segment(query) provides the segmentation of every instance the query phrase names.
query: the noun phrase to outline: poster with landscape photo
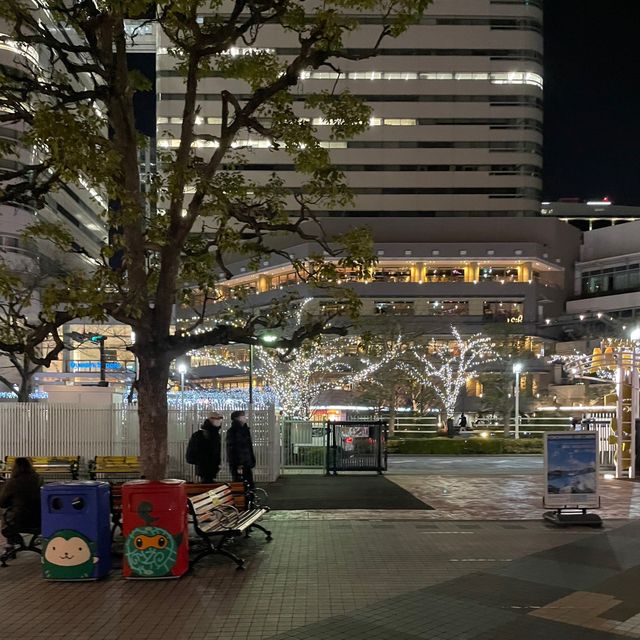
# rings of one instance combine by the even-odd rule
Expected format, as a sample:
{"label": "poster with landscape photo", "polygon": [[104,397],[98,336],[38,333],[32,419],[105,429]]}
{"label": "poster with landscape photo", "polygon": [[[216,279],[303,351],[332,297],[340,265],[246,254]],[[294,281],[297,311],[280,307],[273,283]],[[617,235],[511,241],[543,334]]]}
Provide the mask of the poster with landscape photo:
{"label": "poster with landscape photo", "polygon": [[560,432],[545,434],[545,505],[552,507],[595,507],[599,506],[598,487],[598,432]]}

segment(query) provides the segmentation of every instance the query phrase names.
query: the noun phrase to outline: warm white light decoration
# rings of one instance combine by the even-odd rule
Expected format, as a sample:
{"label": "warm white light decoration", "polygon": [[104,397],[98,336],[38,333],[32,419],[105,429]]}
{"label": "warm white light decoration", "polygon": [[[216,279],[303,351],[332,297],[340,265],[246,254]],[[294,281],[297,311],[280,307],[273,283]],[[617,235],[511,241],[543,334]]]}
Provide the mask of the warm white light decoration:
{"label": "warm white light decoration", "polygon": [[404,361],[398,365],[419,383],[433,390],[444,410],[446,419],[453,418],[458,397],[468,378],[475,375],[480,365],[496,358],[489,338],[478,335],[468,338],[463,338],[454,326],[451,330],[454,343],[434,344],[415,347],[409,352],[414,362]]}
{"label": "warm white light decoration", "polygon": [[[269,349],[258,345],[254,346],[254,371],[269,388],[276,398],[276,402],[285,417],[290,418],[309,419],[312,413],[311,406],[314,399],[322,392],[337,386],[356,385],[366,380],[378,370],[397,356],[401,341],[399,337],[378,356],[374,357],[359,352],[362,346],[362,338],[355,336],[334,337],[324,336],[295,351],[283,361],[284,351],[277,349]],[[223,354],[216,350],[208,350],[209,357],[214,364],[232,367],[247,372],[248,366],[235,360],[232,355]],[[295,319],[296,326],[300,326],[307,300],[298,309]]]}

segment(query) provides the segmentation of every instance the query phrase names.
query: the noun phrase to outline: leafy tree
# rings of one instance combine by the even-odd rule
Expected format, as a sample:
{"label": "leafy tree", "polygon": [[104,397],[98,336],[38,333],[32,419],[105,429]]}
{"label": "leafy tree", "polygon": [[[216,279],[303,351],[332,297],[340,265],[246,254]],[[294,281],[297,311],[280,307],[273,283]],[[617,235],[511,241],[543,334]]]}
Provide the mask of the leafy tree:
{"label": "leafy tree", "polygon": [[17,395],[18,402],[27,402],[32,388],[33,376],[56,359],[65,347],[58,329],[71,318],[64,312],[43,312],[40,308],[40,295],[46,285],[42,282],[44,277],[37,269],[35,273],[16,273],[9,269],[6,264],[0,262],[0,356],[6,359],[19,378],[19,384],[16,392],[10,373],[0,374],[0,382]]}
{"label": "leafy tree", "polygon": [[[38,69],[27,59],[20,69],[4,67],[0,70],[0,123],[14,125],[18,139],[2,143],[3,155],[25,161],[21,149],[35,149],[31,164],[0,171],[0,200],[38,207],[45,195],[67,183],[87,185],[108,204],[103,217],[111,238],[91,270],[65,277],[45,301],[49,308],[105,321],[109,316],[133,327],[137,341],[131,347],[139,362],[138,394],[142,467],[147,478],[164,477],[167,455],[167,414],[166,385],[172,360],[194,348],[231,342],[252,343],[263,329],[282,325],[287,317],[288,301],[279,301],[259,313],[244,312],[242,324],[227,322],[239,294],[220,285],[231,276],[230,257],[243,257],[252,269],[274,253],[290,261],[303,279],[313,284],[333,285],[339,267],[367,271],[372,259],[369,240],[357,230],[338,238],[325,237],[316,217],[320,211],[348,205],[351,199],[343,173],[334,167],[308,116],[318,114],[330,124],[329,140],[348,140],[366,129],[371,111],[348,91],[333,90],[306,94],[300,111],[294,100],[294,89],[306,69],[339,68],[341,60],[354,58],[348,39],[359,30],[359,14],[377,14],[383,23],[364,56],[375,56],[383,39],[398,36],[421,15],[429,0],[332,0],[311,4],[298,0],[233,0],[229,5],[201,0],[173,0],[158,2],[149,18],[149,2],[139,0],[2,0],[0,18],[12,46],[37,48],[41,53]],[[158,157],[160,172],[142,192],[137,157],[143,142],[136,128],[133,101],[136,93],[149,85],[129,64],[126,49],[137,34],[128,35],[125,19],[143,19],[162,33],[184,82],[180,132]],[[288,154],[304,182],[294,192],[276,173],[263,182],[251,179],[237,170],[246,153],[237,143],[249,134],[270,140],[274,152]],[[199,85],[212,75],[220,78],[221,124],[215,132],[200,125]],[[305,339],[324,332],[341,332],[324,318],[311,319],[276,346],[285,350],[302,344]],[[278,29],[287,42],[297,42],[295,54],[280,60],[272,50],[252,47],[263,41],[265,28]],[[318,254],[301,262],[280,249],[283,233],[319,244]],[[29,232],[70,250],[72,239],[51,222],[37,221]],[[197,310],[193,325],[172,333],[172,321],[177,303]],[[357,303],[344,288],[335,294],[356,310]],[[207,313],[218,301],[216,320],[207,325]],[[326,261],[320,249],[337,259]],[[209,150],[196,145],[207,142]]]}

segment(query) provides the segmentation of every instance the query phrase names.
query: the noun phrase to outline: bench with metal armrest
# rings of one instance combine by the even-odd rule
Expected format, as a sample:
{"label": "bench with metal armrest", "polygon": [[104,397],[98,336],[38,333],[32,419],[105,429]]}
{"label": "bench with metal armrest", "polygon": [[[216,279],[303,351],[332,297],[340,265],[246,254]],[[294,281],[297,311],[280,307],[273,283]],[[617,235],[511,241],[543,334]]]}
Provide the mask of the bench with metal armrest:
{"label": "bench with metal armrest", "polygon": [[108,481],[112,483],[122,483],[129,480],[140,479],[142,475],[139,456],[95,456],[95,458],[89,462],[89,475],[92,480],[101,480]]}
{"label": "bench with metal armrest", "polygon": [[257,522],[270,510],[265,506],[256,506],[249,504],[247,510],[239,511],[234,505],[233,495],[231,489],[227,484],[214,490],[190,497],[188,501],[191,519],[195,532],[202,542],[204,547],[191,562],[192,567],[201,559],[209,555],[218,553],[231,559],[238,565],[237,569],[244,569],[245,560],[223,547],[232,538],[244,535],[248,536],[252,529],[258,529],[265,533],[267,541],[271,541],[272,533]]}
{"label": "bench with metal armrest", "polygon": [[[29,458],[36,472],[42,476],[44,480],[77,480],[79,475],[80,463],[80,456],[30,456]],[[9,477],[11,473],[15,460],[17,456],[6,456],[4,460],[4,465],[0,472],[0,476]]]}

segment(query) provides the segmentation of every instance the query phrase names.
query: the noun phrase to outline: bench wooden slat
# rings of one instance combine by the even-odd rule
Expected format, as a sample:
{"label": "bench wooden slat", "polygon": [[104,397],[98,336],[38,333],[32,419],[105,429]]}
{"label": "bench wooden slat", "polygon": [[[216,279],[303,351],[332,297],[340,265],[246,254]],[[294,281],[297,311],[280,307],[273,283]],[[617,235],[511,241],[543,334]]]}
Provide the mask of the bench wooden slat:
{"label": "bench wooden slat", "polygon": [[[64,475],[69,476],[73,479],[77,479],[79,470],[80,456],[31,456],[28,457],[36,471],[45,476],[60,476]],[[10,474],[15,461],[18,456],[5,456],[3,469],[0,472],[4,477]]]}
{"label": "bench wooden slat", "polygon": [[123,480],[140,478],[142,474],[139,456],[96,456],[89,464],[90,476],[93,479],[99,479],[122,482]]}

